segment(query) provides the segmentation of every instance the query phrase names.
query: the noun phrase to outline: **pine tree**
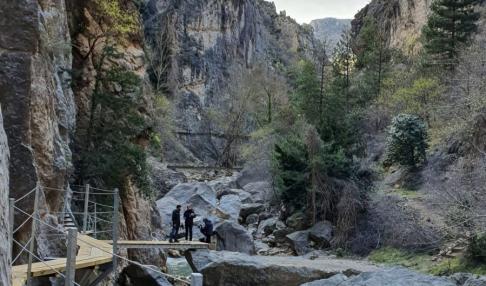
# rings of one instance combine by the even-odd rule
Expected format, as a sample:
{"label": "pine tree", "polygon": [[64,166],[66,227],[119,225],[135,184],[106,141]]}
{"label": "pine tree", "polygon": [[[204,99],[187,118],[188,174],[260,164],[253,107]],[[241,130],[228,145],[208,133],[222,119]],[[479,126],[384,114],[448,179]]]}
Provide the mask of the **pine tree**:
{"label": "pine tree", "polygon": [[432,13],[429,17],[428,23],[424,28],[425,44],[425,48],[428,54],[433,56],[440,60],[447,60],[449,63],[455,59],[461,46],[467,43],[472,35],[477,29],[477,22],[481,14],[475,12],[475,5],[479,3],[479,0],[435,0],[431,6]]}

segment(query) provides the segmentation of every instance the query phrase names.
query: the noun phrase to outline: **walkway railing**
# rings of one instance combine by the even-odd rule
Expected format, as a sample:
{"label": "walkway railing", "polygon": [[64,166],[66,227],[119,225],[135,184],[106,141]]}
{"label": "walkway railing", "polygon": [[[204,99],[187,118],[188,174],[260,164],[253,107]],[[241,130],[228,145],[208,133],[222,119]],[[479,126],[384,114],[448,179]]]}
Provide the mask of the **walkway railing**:
{"label": "walkway railing", "polygon": [[[18,199],[9,199],[9,240],[11,263],[12,267],[23,254],[27,254],[26,286],[32,286],[32,266],[34,259],[39,262],[64,279],[66,286],[82,286],[75,282],[76,257],[77,245],[81,243],[106,254],[112,256],[113,281],[115,286],[117,278],[118,259],[180,282],[190,285],[202,285],[202,279],[201,275],[193,274],[191,282],[168,274],[124,257],[118,254],[119,222],[119,195],[118,190],[106,190],[92,187],[88,185],[84,186],[72,186],[66,190],[47,187],[43,187],[39,185]],[[41,257],[35,253],[35,242],[37,237],[38,229],[41,224],[56,233],[49,236],[67,244],[67,252],[65,264],[64,273],[52,267],[47,259]],[[61,228],[59,224],[52,225],[41,219],[39,215],[39,201],[45,190],[61,192],[64,196],[64,202],[62,212],[54,213],[62,224]],[[14,235],[29,222],[31,223],[31,231],[29,240],[24,244],[14,239]],[[89,234],[96,238],[109,239],[111,233],[112,249],[107,249],[87,240],[83,235]],[[33,211],[30,213],[16,206],[20,202],[34,195]],[[18,226],[14,229],[14,219],[15,215],[27,216]],[[19,246],[19,253],[13,258],[13,245]],[[69,218],[74,218],[69,228],[66,227],[69,222]],[[78,236],[79,227],[82,235]]]}

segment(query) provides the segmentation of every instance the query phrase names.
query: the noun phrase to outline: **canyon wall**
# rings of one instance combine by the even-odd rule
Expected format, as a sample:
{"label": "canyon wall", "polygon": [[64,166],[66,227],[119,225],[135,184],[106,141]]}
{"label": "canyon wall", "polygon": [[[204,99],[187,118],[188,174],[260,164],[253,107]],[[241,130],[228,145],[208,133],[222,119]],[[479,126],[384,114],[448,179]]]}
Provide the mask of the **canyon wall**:
{"label": "canyon wall", "polygon": [[9,161],[9,153],[6,134],[3,128],[3,122],[1,108],[0,109],[0,217],[2,218],[0,221],[0,285],[10,285],[10,275],[11,271],[10,267],[9,250],[10,252],[7,234],[9,226],[7,222],[8,215],[9,189],[9,173],[8,169]]}
{"label": "canyon wall", "polygon": [[[222,131],[214,129],[209,113],[213,110],[225,108],[224,102],[228,97],[228,87],[237,85],[237,82],[231,82],[231,78],[258,64],[276,70],[279,65],[287,67],[302,57],[311,58],[315,43],[311,28],[298,25],[295,21],[283,14],[277,14],[274,4],[261,0],[191,0],[183,1],[161,0],[149,0],[143,12],[146,38],[154,51],[152,57],[159,58],[167,57],[167,92],[174,106],[175,128],[183,145],[192,156],[177,158],[168,154],[168,161],[192,161],[211,162],[216,160],[221,140],[210,134]],[[157,49],[162,41],[168,45],[164,50]]]}
{"label": "canyon wall", "polygon": [[399,49],[408,54],[415,54],[420,48],[419,40],[423,26],[426,24],[432,0],[373,0],[356,15],[352,23],[354,33],[358,33],[364,23],[364,19],[369,16],[375,18],[385,33],[390,47]]}

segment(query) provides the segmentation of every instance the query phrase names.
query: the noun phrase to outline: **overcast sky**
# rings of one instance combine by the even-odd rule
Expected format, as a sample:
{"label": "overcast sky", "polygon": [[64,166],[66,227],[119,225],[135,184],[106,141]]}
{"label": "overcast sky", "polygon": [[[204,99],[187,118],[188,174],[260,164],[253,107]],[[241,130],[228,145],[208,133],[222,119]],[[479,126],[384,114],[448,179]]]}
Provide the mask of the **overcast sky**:
{"label": "overcast sky", "polygon": [[267,0],[276,4],[278,11],[285,10],[288,16],[290,16],[295,19],[300,23],[309,23],[311,20],[328,17],[341,18],[351,18],[363,7],[370,1],[368,0]]}

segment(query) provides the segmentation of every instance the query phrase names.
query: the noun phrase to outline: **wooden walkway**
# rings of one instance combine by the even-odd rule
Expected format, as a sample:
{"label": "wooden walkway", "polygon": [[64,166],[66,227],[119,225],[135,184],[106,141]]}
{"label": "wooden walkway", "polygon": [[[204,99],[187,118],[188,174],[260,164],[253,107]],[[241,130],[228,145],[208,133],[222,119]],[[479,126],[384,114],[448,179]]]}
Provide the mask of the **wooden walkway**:
{"label": "wooden walkway", "polygon": [[[79,249],[76,258],[76,269],[88,268],[112,262],[112,241],[103,241],[95,239],[86,235],[79,234],[77,242]],[[190,242],[170,243],[167,241],[131,241],[121,240],[116,242],[119,248],[131,248],[144,249],[151,248],[184,250],[191,249],[205,249],[209,248],[209,244],[198,242]],[[50,275],[65,271],[66,263],[66,258],[60,258],[51,261],[32,263],[32,277],[37,277]],[[24,286],[27,279],[27,265],[19,265],[12,268],[12,286]]]}
{"label": "wooden walkway", "polygon": [[[79,250],[76,259],[76,269],[88,268],[112,262],[112,246],[104,241],[97,240],[85,235],[78,235],[78,242]],[[65,270],[66,262],[66,258],[60,258],[54,260],[44,262],[46,263],[38,262],[32,264],[32,277],[37,277],[56,274],[56,271],[63,273]],[[27,278],[27,265],[12,266],[12,286],[21,286],[25,285]]]}
{"label": "wooden walkway", "polygon": [[[117,241],[117,245],[119,248],[132,249],[148,249],[146,248],[154,249],[152,248],[165,249],[184,250],[193,249],[208,249],[209,247],[208,243],[204,243],[197,241],[182,241],[178,243],[171,243],[167,241],[138,241],[122,240]],[[112,241],[102,241],[105,243],[112,244]]]}

